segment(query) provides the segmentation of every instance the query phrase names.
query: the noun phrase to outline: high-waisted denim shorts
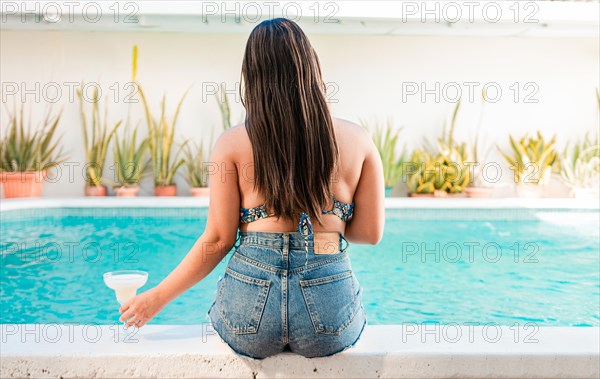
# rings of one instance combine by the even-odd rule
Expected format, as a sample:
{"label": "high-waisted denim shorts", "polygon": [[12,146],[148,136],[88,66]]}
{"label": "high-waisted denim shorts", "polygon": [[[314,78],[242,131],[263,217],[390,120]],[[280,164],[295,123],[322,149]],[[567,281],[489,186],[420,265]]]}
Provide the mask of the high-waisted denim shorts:
{"label": "high-waisted denim shorts", "polygon": [[366,315],[362,302],[362,289],[352,269],[347,250],[348,243],[341,234],[339,240],[347,245],[335,254],[314,254],[313,239],[309,237],[307,250],[302,234],[292,232],[280,233],[270,232],[239,232],[239,243],[229,261],[224,274],[218,281],[214,300],[207,314],[213,327],[223,340],[238,354],[260,360],[287,350],[309,358],[329,356],[354,346],[359,339],[367,323]]}

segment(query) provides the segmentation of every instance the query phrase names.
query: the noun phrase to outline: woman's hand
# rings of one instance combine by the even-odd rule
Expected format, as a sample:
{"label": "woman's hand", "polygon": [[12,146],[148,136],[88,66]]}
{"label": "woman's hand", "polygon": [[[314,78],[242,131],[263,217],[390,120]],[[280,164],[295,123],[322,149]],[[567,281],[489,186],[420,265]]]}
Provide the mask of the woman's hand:
{"label": "woman's hand", "polygon": [[151,289],[133,297],[122,305],[118,311],[122,314],[118,321],[125,322],[126,327],[135,326],[139,328],[143,326],[161,311],[166,304],[162,299],[156,287]]}

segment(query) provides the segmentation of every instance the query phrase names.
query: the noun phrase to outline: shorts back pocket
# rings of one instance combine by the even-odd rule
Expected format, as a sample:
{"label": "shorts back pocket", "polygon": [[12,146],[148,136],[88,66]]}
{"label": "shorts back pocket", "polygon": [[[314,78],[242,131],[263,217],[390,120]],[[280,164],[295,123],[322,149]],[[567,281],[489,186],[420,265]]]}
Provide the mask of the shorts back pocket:
{"label": "shorts back pocket", "polygon": [[250,334],[257,333],[266,303],[271,282],[272,281],[255,278],[242,274],[227,267],[219,287],[218,292],[219,313],[225,325],[235,334]]}
{"label": "shorts back pocket", "polygon": [[356,295],[359,289],[359,285],[352,271],[348,270],[337,274],[325,277],[307,280],[300,280],[300,285],[315,331],[322,334],[339,334],[349,326],[360,307],[360,298]]}

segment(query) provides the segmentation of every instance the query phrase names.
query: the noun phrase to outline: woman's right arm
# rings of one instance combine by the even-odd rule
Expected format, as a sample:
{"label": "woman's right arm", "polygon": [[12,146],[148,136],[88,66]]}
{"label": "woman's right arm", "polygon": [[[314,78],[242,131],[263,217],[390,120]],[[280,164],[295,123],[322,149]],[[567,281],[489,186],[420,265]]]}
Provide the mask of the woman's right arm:
{"label": "woman's right arm", "polygon": [[346,227],[344,236],[349,242],[361,244],[370,244],[374,245],[380,242],[383,234],[385,219],[384,199],[385,195],[383,168],[382,162],[379,154],[368,132],[363,131],[364,138],[368,139],[365,157],[362,166],[360,178],[354,196],[354,210],[353,217],[350,222]]}
{"label": "woman's right arm", "polygon": [[235,244],[239,220],[240,196],[238,186],[238,175],[235,161],[237,141],[229,136],[235,130],[231,129],[222,134],[216,142],[211,155],[210,161],[214,169],[209,170],[209,180],[210,194],[207,223],[204,231],[184,258],[173,271],[156,286],[132,298],[120,307],[121,316],[120,321],[127,321],[126,326],[132,326],[136,320],[142,320],[137,326],[142,327],[167,305],[167,304],[207,276],[222,260]]}

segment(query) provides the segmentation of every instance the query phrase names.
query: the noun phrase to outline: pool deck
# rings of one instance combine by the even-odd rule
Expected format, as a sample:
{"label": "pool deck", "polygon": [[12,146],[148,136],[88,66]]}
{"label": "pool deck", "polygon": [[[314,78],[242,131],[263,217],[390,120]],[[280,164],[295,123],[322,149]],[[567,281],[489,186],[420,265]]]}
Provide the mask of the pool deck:
{"label": "pool deck", "polygon": [[[148,325],[139,330],[124,331],[117,325],[35,324],[1,324],[0,353],[1,378],[43,377],[146,378],[342,378],[600,378],[600,327],[540,327],[521,324],[517,327],[490,325],[485,326],[423,324],[383,325],[368,325],[357,344],[352,348],[331,357],[310,359],[288,352],[262,360],[255,360],[237,355],[223,342],[209,324],[193,325]],[[460,209],[471,208],[494,209],[518,208],[539,209],[600,209],[598,202],[569,199],[424,199],[386,198],[386,208],[431,209]],[[42,208],[103,207],[206,207],[210,201],[206,198],[177,197],[157,199],[153,197],[129,199],[113,198],[70,198],[10,200],[0,202],[0,211]]]}
{"label": "pool deck", "polygon": [[148,325],[139,330],[129,329],[128,335],[118,325],[2,324],[1,366],[2,378],[31,377],[158,378],[433,378],[596,378],[600,375],[600,327],[550,327],[518,328],[494,326],[420,325],[368,325],[358,343],[352,348],[331,357],[308,359],[289,351],[260,361],[237,355],[223,342],[209,324],[185,326]]}

